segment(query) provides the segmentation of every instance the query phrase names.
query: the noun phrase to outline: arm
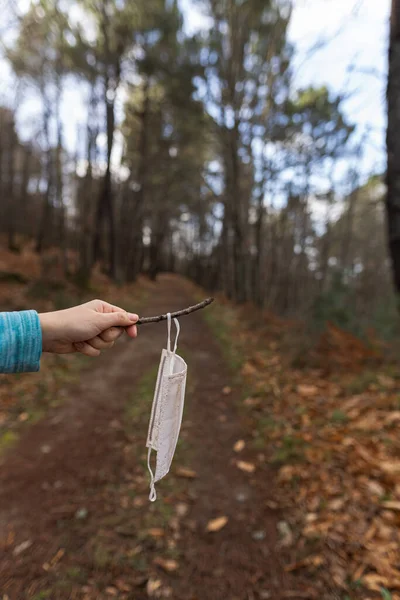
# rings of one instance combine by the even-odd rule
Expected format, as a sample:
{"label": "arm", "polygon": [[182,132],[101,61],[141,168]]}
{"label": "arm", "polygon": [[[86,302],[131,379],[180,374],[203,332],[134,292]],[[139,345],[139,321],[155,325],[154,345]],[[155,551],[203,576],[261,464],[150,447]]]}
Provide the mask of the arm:
{"label": "arm", "polygon": [[65,353],[79,352],[92,357],[98,356],[102,350],[111,348],[116,340],[125,331],[130,338],[135,338],[137,334],[136,323],[139,315],[128,313],[122,309],[99,300],[95,300],[85,304],[64,310],[46,313],[38,315],[34,310],[6,313],[0,313],[0,373],[33,372],[39,371],[42,352]]}
{"label": "arm", "polygon": [[0,313],[0,372],[5,373],[28,372],[35,372],[39,371],[42,351],[42,332],[39,317],[36,311],[32,310],[27,311],[13,312],[6,312]]}

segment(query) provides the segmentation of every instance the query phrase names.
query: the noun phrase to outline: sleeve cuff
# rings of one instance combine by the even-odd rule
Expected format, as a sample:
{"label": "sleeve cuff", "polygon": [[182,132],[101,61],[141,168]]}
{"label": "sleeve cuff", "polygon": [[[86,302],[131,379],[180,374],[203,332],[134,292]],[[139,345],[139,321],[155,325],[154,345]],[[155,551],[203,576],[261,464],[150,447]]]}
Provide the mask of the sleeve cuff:
{"label": "sleeve cuff", "polygon": [[42,335],[39,317],[36,311],[32,310],[18,312],[0,313],[0,371],[4,373],[27,372],[37,372],[40,368],[40,362],[42,351]]}

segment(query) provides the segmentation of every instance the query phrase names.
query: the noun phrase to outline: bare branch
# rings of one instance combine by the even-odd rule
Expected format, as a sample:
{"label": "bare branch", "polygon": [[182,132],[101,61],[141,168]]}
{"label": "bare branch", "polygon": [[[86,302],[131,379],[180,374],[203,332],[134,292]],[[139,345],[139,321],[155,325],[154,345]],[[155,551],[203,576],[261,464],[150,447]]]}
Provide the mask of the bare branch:
{"label": "bare branch", "polygon": [[[193,306],[188,307],[179,311],[171,313],[171,318],[174,318],[190,314],[191,313],[204,308],[209,305],[214,301],[214,298],[210,297],[199,303]],[[157,316],[140,318],[137,322],[138,325],[159,322],[167,319],[167,314]]]}

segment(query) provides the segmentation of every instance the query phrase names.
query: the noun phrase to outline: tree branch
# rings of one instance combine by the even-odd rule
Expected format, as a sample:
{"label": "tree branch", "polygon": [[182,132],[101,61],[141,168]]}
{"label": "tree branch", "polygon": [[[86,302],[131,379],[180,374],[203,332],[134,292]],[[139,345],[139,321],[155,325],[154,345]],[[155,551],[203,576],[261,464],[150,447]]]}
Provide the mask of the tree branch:
{"label": "tree branch", "polygon": [[[214,300],[214,298],[210,297],[199,303],[193,306],[188,307],[179,311],[171,313],[171,318],[174,318],[182,316],[187,315],[200,309],[202,309],[211,304]],[[140,318],[137,322],[138,325],[159,322],[167,319],[167,314],[163,314],[157,316]]]}

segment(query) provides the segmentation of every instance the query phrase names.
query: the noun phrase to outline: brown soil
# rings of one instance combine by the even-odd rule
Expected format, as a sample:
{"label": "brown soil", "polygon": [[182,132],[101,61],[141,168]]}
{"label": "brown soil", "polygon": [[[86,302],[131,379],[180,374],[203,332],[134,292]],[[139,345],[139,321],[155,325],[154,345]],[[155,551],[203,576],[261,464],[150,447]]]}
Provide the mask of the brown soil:
{"label": "brown soil", "polygon": [[[232,377],[219,348],[200,313],[182,318],[180,346],[189,363],[189,390],[184,418],[183,437],[190,456],[184,465],[174,462],[173,473],[158,484],[159,497],[155,507],[147,502],[148,479],[143,465],[132,464],[132,447],[144,451],[147,423],[133,437],[122,427],[126,406],[144,372],[157,363],[166,338],[166,328],[161,324],[143,326],[137,341],[120,343],[116,349],[101,357],[82,374],[80,383],[67,389],[63,404],[27,430],[16,447],[3,460],[0,475],[0,592],[10,600],[41,599],[89,599],[114,597],[139,600],[149,597],[168,597],[178,600],[234,600],[304,598],[304,593],[291,591],[283,567],[277,536],[278,511],[272,508],[274,476],[267,466],[259,468],[252,475],[237,468],[234,442],[246,436],[235,407],[241,391],[235,388],[228,396],[221,393],[224,386],[232,386]],[[185,306],[193,302],[183,282],[166,275],[156,285],[143,314],[151,315]],[[149,540],[142,533],[153,526],[152,517],[166,505],[172,512],[163,540]],[[153,557],[162,556],[165,548],[174,549],[176,560],[169,573],[154,564]],[[206,533],[208,520],[221,516],[229,517],[226,526],[216,533]],[[198,474],[194,480],[175,478],[179,466],[190,466]],[[93,560],[94,545],[100,538],[112,555]],[[252,461],[245,448],[240,459]],[[67,584],[63,578],[66,573],[74,580]],[[169,479],[169,494],[163,497]],[[185,457],[185,448],[178,455]]]}

